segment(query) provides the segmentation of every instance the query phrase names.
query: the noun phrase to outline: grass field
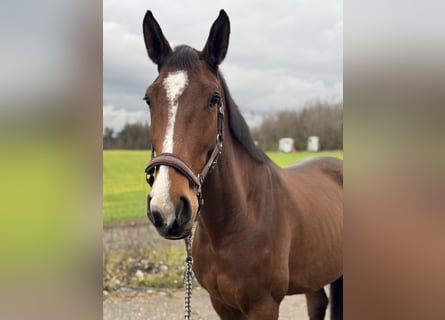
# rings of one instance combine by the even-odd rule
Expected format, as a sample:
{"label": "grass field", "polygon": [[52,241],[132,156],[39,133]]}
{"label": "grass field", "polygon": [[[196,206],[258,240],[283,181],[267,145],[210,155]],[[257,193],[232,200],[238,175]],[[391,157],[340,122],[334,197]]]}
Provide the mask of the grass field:
{"label": "grass field", "polygon": [[[120,219],[140,218],[146,216],[146,199],[149,189],[145,179],[144,169],[148,162],[150,157],[150,151],[105,150],[103,153],[103,218],[105,222]],[[316,152],[308,152],[287,153],[273,152],[267,152],[268,156],[279,165],[283,167],[306,158],[316,156],[331,156],[343,159],[343,151]]]}

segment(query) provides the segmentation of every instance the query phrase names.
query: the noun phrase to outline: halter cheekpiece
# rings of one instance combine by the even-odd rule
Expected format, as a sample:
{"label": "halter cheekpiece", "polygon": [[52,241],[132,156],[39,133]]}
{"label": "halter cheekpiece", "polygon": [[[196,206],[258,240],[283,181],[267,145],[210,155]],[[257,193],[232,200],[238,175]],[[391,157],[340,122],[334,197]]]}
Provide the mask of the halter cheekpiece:
{"label": "halter cheekpiece", "polygon": [[151,160],[145,170],[147,183],[152,187],[154,182],[156,172],[161,165],[169,166],[175,169],[189,180],[190,184],[196,188],[196,193],[198,200],[198,211],[196,217],[198,217],[203,204],[202,189],[202,185],[207,175],[215,166],[222,150],[224,135],[224,112],[222,102],[219,102],[217,106],[218,110],[216,143],[212,152],[208,160],[199,174],[196,175],[188,164],[180,157],[172,153],[162,153],[155,156],[155,152],[154,147],[152,147]]}

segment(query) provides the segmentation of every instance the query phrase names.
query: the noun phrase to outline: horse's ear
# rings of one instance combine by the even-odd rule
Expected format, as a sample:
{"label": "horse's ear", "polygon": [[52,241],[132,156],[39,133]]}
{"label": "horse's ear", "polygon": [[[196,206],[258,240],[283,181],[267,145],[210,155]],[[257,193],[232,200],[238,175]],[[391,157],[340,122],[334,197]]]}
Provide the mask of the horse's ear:
{"label": "horse's ear", "polygon": [[145,44],[148,54],[148,55],[153,62],[158,65],[158,70],[159,70],[167,57],[172,51],[171,47],[163,34],[161,29],[158,23],[155,19],[151,11],[149,9],[145,15],[143,22],[143,31]]}
{"label": "horse's ear", "polygon": [[230,22],[228,16],[224,10],[220,10],[219,16],[213,24],[211,28],[209,36],[206,44],[202,52],[202,58],[208,63],[210,67],[216,70],[219,64],[222,62],[226,55],[228,49],[230,30]]}

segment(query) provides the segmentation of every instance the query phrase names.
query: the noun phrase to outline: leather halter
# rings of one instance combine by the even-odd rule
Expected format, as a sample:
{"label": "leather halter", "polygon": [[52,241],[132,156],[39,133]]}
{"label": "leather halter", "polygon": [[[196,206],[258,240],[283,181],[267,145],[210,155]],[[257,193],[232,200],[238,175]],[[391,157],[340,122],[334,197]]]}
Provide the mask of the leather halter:
{"label": "leather halter", "polygon": [[203,204],[202,190],[202,186],[208,173],[214,168],[222,151],[224,135],[224,112],[222,102],[217,105],[218,110],[217,129],[216,143],[212,152],[208,160],[199,174],[196,175],[188,164],[178,156],[172,153],[162,153],[155,156],[155,152],[154,147],[152,147],[151,160],[145,170],[147,183],[152,187],[154,182],[156,172],[161,165],[169,166],[175,169],[189,180],[190,184],[196,188],[196,193],[198,200],[198,209],[196,217],[198,217]]}

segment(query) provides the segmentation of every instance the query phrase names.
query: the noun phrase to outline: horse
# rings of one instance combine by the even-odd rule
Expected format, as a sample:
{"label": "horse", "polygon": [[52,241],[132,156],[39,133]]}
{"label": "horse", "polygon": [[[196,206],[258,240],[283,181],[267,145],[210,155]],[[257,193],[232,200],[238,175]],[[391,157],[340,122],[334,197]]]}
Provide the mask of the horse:
{"label": "horse", "polygon": [[211,29],[204,48],[200,51],[183,44],[172,49],[151,11],[146,12],[143,22],[144,41],[149,58],[157,65],[158,76],[148,88],[144,98],[149,106],[151,118],[152,159],[146,170],[151,189],[147,197],[147,216],[162,237],[174,240],[187,238],[193,233],[192,253],[194,273],[200,285],[208,291],[212,305],[221,319],[278,319],[280,303],[286,295],[305,294],[310,319],[324,319],[329,300],[323,286],[331,285],[331,319],[342,319],[343,274],[342,270],[343,224],[343,172],[341,160],[329,157],[315,157],[284,168],[277,166],[255,145],[248,127],[231,95],[219,68],[227,53],[231,23],[225,11],[221,10]]}

